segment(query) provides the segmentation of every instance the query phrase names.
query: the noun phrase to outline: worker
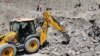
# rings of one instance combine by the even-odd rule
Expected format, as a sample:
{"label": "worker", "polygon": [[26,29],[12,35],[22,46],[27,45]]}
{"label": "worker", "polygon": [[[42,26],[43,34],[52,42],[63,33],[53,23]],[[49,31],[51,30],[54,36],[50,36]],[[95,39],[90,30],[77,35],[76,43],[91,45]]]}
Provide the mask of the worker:
{"label": "worker", "polygon": [[41,3],[37,4],[36,8],[37,6],[36,11],[42,11],[42,5],[40,4]]}

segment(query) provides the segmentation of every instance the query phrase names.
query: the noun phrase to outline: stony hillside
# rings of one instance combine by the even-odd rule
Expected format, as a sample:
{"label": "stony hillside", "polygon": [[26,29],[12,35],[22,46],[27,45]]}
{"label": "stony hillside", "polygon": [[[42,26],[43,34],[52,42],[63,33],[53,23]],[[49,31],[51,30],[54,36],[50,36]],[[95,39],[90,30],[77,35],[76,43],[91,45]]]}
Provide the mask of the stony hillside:
{"label": "stony hillside", "polygon": [[[44,9],[49,7],[50,8],[55,11],[55,10],[58,11],[56,10],[65,11],[72,11],[74,15],[75,14],[76,15],[78,13],[82,11],[92,11],[99,10],[100,8],[100,1],[98,0],[0,0],[0,21],[2,21],[0,25],[2,26],[2,24],[5,20],[6,23],[3,23],[7,26],[5,27],[7,30],[8,26],[7,27],[9,20],[14,19],[12,18],[23,17],[37,17],[34,15],[38,14],[33,12],[36,10],[36,6],[39,2],[42,6],[43,11]],[[0,32],[3,31],[5,30],[2,30]],[[2,29],[2,27],[0,28]]]}

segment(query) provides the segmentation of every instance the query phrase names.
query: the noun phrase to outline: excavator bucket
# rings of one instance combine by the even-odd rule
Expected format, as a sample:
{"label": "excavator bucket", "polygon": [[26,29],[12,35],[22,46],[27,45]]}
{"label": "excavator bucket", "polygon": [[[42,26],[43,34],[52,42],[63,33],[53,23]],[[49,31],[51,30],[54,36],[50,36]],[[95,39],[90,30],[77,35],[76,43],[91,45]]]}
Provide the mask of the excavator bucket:
{"label": "excavator bucket", "polygon": [[70,36],[66,33],[68,32],[62,32],[62,34],[65,39],[66,40],[61,43],[65,44],[69,44],[70,38]]}

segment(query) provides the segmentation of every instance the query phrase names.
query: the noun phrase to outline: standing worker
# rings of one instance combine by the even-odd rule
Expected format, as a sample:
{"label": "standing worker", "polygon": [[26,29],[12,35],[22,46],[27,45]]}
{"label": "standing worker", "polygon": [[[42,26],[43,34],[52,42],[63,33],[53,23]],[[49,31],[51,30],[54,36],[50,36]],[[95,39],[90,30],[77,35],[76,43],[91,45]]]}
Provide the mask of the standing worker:
{"label": "standing worker", "polygon": [[42,11],[42,6],[39,2],[36,7],[37,7],[36,10],[37,11]]}

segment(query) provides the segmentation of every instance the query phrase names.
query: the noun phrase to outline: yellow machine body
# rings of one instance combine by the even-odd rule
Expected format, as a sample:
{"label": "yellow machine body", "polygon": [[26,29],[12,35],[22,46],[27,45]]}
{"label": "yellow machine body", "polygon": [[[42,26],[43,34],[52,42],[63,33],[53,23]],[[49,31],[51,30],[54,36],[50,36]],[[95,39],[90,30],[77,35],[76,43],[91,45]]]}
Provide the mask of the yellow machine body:
{"label": "yellow machine body", "polygon": [[10,41],[15,42],[17,42],[16,37],[16,33],[14,32],[10,32],[6,34],[0,36],[0,45],[6,43]]}

